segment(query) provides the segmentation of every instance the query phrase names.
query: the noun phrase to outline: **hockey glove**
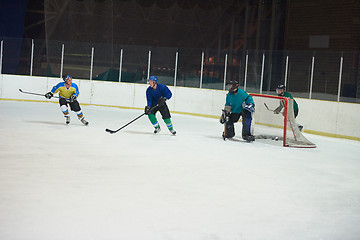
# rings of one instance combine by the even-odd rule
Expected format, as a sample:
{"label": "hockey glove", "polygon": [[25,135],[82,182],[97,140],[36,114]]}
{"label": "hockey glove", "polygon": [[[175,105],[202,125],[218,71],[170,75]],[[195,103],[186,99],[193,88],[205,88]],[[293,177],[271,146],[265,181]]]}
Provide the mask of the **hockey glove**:
{"label": "hockey glove", "polygon": [[220,121],[221,124],[224,124],[226,121],[226,111],[224,110],[222,110],[222,114],[219,121]]}
{"label": "hockey glove", "polygon": [[53,93],[51,92],[49,92],[45,94],[45,96],[47,99],[51,99],[53,97]]}
{"label": "hockey glove", "polygon": [[222,110],[222,114],[220,118],[220,123],[223,124],[226,122],[227,117],[229,117],[231,113],[231,106],[224,106],[226,107]]}
{"label": "hockey glove", "polygon": [[281,111],[283,107],[282,106],[281,104],[279,107],[278,107],[274,110],[274,114],[279,114]]}
{"label": "hockey glove", "polygon": [[145,115],[149,115],[151,112],[150,111],[151,107],[149,106],[145,106]]}
{"label": "hockey glove", "polygon": [[251,103],[247,104],[244,102],[243,103],[243,108],[252,113],[255,112],[255,108],[254,104]]}
{"label": "hockey glove", "polygon": [[77,98],[75,95],[72,95],[70,98],[70,102],[74,102]]}
{"label": "hockey glove", "polygon": [[164,105],[165,105],[165,101],[168,100],[164,97],[160,97],[158,101],[158,106],[160,107]]}

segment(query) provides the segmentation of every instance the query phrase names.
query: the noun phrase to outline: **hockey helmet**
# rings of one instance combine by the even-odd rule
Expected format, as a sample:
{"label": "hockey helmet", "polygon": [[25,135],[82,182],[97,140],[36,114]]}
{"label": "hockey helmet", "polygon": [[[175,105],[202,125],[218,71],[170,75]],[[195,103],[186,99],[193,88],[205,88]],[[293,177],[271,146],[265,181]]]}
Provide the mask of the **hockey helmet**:
{"label": "hockey helmet", "polygon": [[148,80],[150,81],[150,80],[156,83],[157,83],[157,79],[158,81],[157,76],[150,76]]}
{"label": "hockey helmet", "polygon": [[236,91],[237,90],[239,86],[239,82],[236,80],[230,80],[229,85],[229,91],[232,92]]}
{"label": "hockey helmet", "polygon": [[71,79],[73,78],[69,75],[67,75],[63,77],[63,81],[65,81],[65,82],[70,79]]}
{"label": "hockey helmet", "polygon": [[285,85],[281,84],[279,85],[278,85],[276,89],[276,93],[282,96],[284,94],[285,90]]}
{"label": "hockey helmet", "polygon": [[285,85],[281,84],[279,85],[278,85],[276,89],[280,89],[285,91]]}

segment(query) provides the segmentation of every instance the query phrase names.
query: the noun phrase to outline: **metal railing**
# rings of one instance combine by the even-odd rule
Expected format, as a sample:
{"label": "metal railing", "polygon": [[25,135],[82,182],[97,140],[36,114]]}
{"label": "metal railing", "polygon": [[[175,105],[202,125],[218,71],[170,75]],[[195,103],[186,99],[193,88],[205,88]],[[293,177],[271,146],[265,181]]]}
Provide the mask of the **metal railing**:
{"label": "metal railing", "polygon": [[226,50],[186,48],[180,48],[100,44],[94,43],[49,41],[32,39],[2,38],[0,48],[0,74],[11,74],[37,76],[58,77],[69,74],[75,78],[92,80],[141,83],[145,84],[149,75],[157,75],[160,83],[176,86],[225,90],[230,79],[237,79],[245,90],[252,93],[275,94],[275,89],[278,84],[285,84],[294,97],[360,103],[360,52],[301,51],[262,51],[250,50],[231,53]]}

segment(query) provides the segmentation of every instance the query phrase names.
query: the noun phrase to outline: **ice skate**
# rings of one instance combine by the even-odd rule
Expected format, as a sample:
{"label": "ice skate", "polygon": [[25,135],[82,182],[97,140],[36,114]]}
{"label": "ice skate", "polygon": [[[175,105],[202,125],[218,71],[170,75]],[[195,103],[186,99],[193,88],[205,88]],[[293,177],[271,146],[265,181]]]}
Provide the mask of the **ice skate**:
{"label": "ice skate", "polygon": [[252,135],[246,135],[248,136],[243,136],[243,139],[248,142],[252,142],[255,141],[255,137]]}
{"label": "ice skate", "polygon": [[88,125],[90,123],[86,121],[85,118],[80,118],[82,119],[78,119],[85,125]]}
{"label": "ice skate", "polygon": [[176,135],[176,131],[173,129],[172,130],[168,130],[174,135]]}
{"label": "ice skate", "polygon": [[156,127],[155,128],[154,133],[156,134],[160,132],[161,130],[160,126]]}
{"label": "ice skate", "polygon": [[70,116],[68,115],[66,115],[64,116],[66,120],[66,121],[67,126],[70,122]]}
{"label": "ice skate", "polygon": [[298,125],[298,128],[301,133],[303,129],[303,126],[302,125]]}

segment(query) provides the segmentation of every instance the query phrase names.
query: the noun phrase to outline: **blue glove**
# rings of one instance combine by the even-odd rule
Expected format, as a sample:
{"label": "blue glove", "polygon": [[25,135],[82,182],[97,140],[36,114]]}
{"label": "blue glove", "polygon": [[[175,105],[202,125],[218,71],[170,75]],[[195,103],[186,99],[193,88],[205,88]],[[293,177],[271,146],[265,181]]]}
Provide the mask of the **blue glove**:
{"label": "blue glove", "polygon": [[251,103],[247,104],[246,104],[244,101],[242,105],[243,107],[243,108],[252,113],[255,112],[255,105]]}

